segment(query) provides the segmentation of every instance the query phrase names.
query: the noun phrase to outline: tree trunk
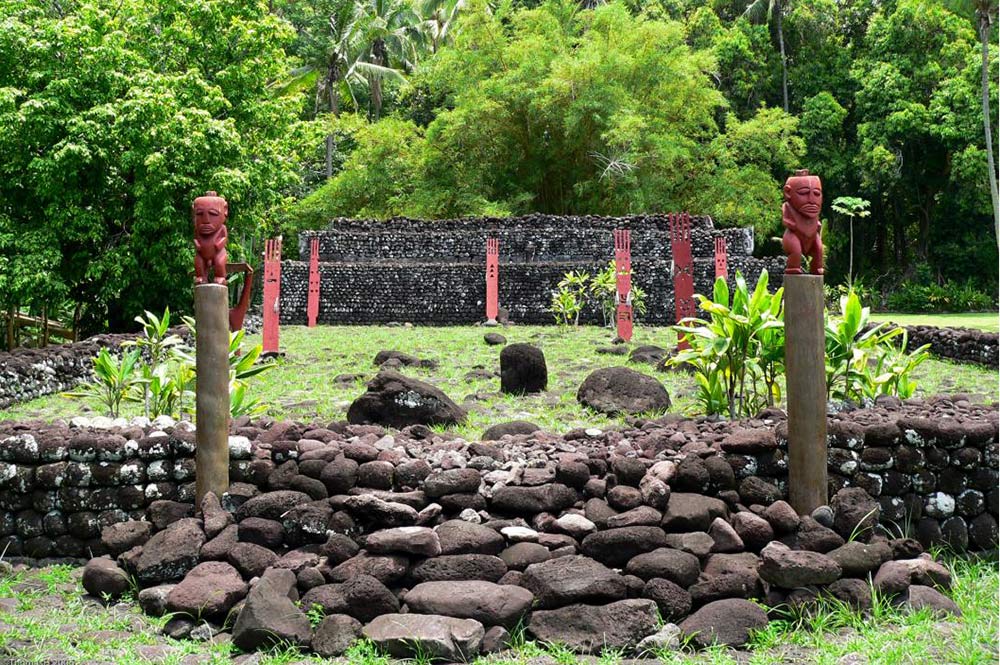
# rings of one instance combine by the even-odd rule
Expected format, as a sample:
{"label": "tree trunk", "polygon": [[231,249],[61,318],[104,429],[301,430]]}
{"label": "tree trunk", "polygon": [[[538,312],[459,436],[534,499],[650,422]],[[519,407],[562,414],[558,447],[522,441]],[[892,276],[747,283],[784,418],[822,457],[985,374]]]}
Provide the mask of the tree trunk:
{"label": "tree trunk", "polygon": [[989,171],[989,183],[995,227],[995,231],[998,248],[1000,248],[1000,214],[997,175],[994,158],[989,101],[989,80],[988,76],[989,62],[989,25],[990,17],[980,15],[979,20],[979,29],[981,42],[982,62],[982,70],[981,74],[983,119],[986,143],[987,158]]}
{"label": "tree trunk", "polygon": [[13,351],[15,347],[15,319],[16,309],[13,305],[8,308],[7,325],[7,347],[8,351]]}
{"label": "tree trunk", "polygon": [[853,288],[853,264],[854,242],[853,215],[849,217],[850,231],[849,261],[848,284],[849,288]]}
{"label": "tree trunk", "polygon": [[43,348],[47,346],[49,342],[49,320],[47,314],[47,305],[43,305],[41,312],[42,323],[41,340],[40,346]]}
{"label": "tree trunk", "polygon": [[[376,122],[380,119],[380,115],[383,101],[382,96],[381,76],[376,75],[372,78],[371,85],[371,99],[373,114],[372,121]],[[385,48],[384,43],[380,38],[374,42],[372,49],[373,63],[381,67],[386,66]]]}
{"label": "tree trunk", "polygon": [[[339,117],[339,101],[337,89],[339,78],[338,66],[335,62],[331,62],[328,72],[327,84],[328,102],[328,109],[335,117]],[[334,139],[332,133],[328,133],[325,139],[325,171],[327,180],[332,178],[333,172],[332,156],[334,147]]]}
{"label": "tree trunk", "polygon": [[787,60],[783,36],[782,16],[783,10],[781,3],[776,4],[777,20],[777,28],[781,61],[782,65],[782,73],[783,79],[782,83],[783,99],[783,109],[787,114],[789,110],[788,91]]}
{"label": "tree trunk", "polygon": [[79,342],[79,329],[82,312],[82,302],[78,301],[75,306],[73,315],[72,334],[72,342]]}

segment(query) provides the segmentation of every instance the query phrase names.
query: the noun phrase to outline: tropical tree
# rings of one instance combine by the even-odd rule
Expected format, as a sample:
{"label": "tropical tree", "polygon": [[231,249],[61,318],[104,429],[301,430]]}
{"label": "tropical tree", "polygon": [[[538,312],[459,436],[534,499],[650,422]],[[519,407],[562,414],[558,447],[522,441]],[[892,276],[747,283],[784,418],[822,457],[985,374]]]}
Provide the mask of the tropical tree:
{"label": "tropical tree", "polygon": [[416,10],[421,22],[421,30],[428,39],[431,53],[436,53],[443,44],[447,43],[451,36],[451,32],[461,11],[466,5],[465,0],[419,0],[416,6]]}
{"label": "tropical tree", "polygon": [[993,19],[998,13],[998,0],[974,0],[978,32],[981,44],[981,90],[985,139],[989,174],[988,174],[998,248],[1000,248],[1000,196],[998,196],[998,182],[995,162],[991,124],[989,76],[989,52],[991,28]]}
{"label": "tropical tree", "polygon": [[838,197],[833,201],[831,206],[834,211],[848,217],[849,219],[849,251],[848,284],[849,288],[853,286],[854,230],[854,217],[864,218],[870,215],[869,207],[870,202],[866,200],[855,197]]}
{"label": "tropical tree", "polygon": [[360,0],[356,6],[365,46],[364,53],[353,66],[354,70],[365,77],[370,89],[369,119],[376,122],[380,119],[384,101],[383,79],[405,82],[404,73],[412,72],[417,61],[423,38],[420,19],[407,0]]}
{"label": "tropical tree", "polygon": [[782,87],[783,109],[787,114],[789,110],[788,83],[788,69],[783,28],[783,15],[790,0],[754,0],[745,8],[745,15],[752,20],[759,22],[768,21],[774,21],[779,44],[779,48],[782,70]]}

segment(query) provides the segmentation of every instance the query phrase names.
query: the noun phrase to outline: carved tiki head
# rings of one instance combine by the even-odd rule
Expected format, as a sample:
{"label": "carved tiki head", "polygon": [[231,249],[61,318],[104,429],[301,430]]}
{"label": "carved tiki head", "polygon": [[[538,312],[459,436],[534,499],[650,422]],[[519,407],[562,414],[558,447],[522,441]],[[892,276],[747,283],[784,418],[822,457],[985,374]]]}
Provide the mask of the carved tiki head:
{"label": "carved tiki head", "polygon": [[810,174],[808,170],[796,170],[794,175],[787,179],[783,189],[785,201],[803,218],[811,220],[818,220],[823,200],[822,183],[818,176]]}
{"label": "carved tiki head", "polygon": [[228,216],[228,203],[214,191],[208,191],[202,196],[195,198],[192,208],[194,226],[196,236],[206,237],[213,235],[226,223]]}

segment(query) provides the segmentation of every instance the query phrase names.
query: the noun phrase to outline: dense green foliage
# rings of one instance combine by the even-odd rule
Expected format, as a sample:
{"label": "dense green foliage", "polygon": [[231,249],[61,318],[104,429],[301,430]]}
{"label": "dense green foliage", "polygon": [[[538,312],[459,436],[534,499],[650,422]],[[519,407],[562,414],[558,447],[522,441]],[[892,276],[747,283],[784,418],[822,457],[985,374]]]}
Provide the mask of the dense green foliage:
{"label": "dense green foliage", "polygon": [[266,227],[267,213],[284,200],[284,191],[296,184],[297,97],[276,95],[270,85],[288,72],[290,62],[283,49],[296,36],[290,25],[270,12],[266,3],[237,0],[125,0],[112,4],[95,1],[47,3],[30,0],[1,0],[0,5],[0,297],[4,308],[70,300],[86,327],[123,326],[144,309],[189,303],[192,259],[190,208],[193,197],[211,188],[224,194],[231,206],[230,254],[238,258],[248,253],[240,246]]}
{"label": "dense green foliage", "polygon": [[[94,361],[92,381],[83,385],[76,392],[64,393],[65,397],[89,399],[104,409],[109,417],[119,417],[123,404],[129,402],[142,403],[142,414],[149,419],[164,415],[179,419],[194,417],[197,375],[194,351],[181,337],[170,332],[170,310],[166,309],[161,317],[147,311],[135,320],[142,327],[142,334],[135,342],[124,344],[121,354],[113,354],[103,347]],[[248,379],[273,369],[273,364],[255,364],[262,353],[262,344],[247,349],[243,347],[244,331],[239,331],[230,335],[228,359],[229,367],[230,416],[258,415],[268,408],[257,399],[250,396]],[[194,321],[188,316],[184,321],[192,340],[195,335]]]}
{"label": "dense green foliage", "polygon": [[[697,400],[707,414],[727,414],[731,418],[752,417],[762,409],[780,402],[784,373],[785,341],[782,289],[768,293],[768,273],[762,271],[752,292],[742,275],[737,273],[732,293],[722,277],[716,280],[711,298],[696,293],[699,307],[707,317],[686,319],[674,329],[685,337],[691,347],[673,357],[671,364],[689,366],[698,385]],[[825,315],[825,330],[827,393],[831,399],[859,402],[884,394],[910,398],[916,389],[912,371],[929,358],[928,345],[910,350],[905,329],[885,323],[871,323],[869,307],[863,307],[857,294],[852,291],[840,299],[839,312]]]}
{"label": "dense green foliage", "polygon": [[[0,312],[24,310],[90,329],[128,327],[143,309],[190,306],[189,205],[195,195],[214,188],[231,202],[230,251],[235,259],[254,258],[263,235],[325,225],[333,216],[449,216],[530,212],[616,214],[687,210],[712,215],[719,224],[753,226],[762,252],[776,251],[781,183],[794,168],[807,167],[824,178],[827,202],[824,230],[831,281],[847,281],[849,272],[883,296],[905,282],[927,290],[968,281],[976,301],[996,298],[997,246],[992,223],[982,89],[990,81],[986,102],[997,112],[997,50],[994,0],[614,0],[609,3],[567,0],[250,0],[125,0],[112,4],[91,0],[0,0]],[[829,207],[838,196],[870,201],[870,217],[852,218]]]}
{"label": "dense green foliage", "polygon": [[[546,0],[540,3],[501,3],[489,10],[476,1],[463,8],[448,44],[418,64],[382,122],[365,126],[344,118],[336,125],[357,142],[340,173],[301,204],[291,226],[317,226],[336,216],[446,216],[532,212],[620,214],[688,209],[711,214],[720,224],[753,226],[766,251],[778,251],[770,239],[779,232],[780,184],[793,168],[807,167],[823,176],[828,201],[824,213],[830,277],[847,282],[849,267],[881,293],[908,281],[928,285],[971,276],[980,291],[996,294],[997,245],[992,230],[980,85],[981,56],[973,5],[922,0],[835,2],[828,0],[697,2],[614,2],[588,10],[569,0]],[[870,216],[862,219],[834,212],[830,203],[840,196],[871,201]],[[997,81],[997,48],[989,47],[990,81]],[[998,108],[995,83],[988,93],[992,110]],[[783,80],[787,68],[787,111]]]}

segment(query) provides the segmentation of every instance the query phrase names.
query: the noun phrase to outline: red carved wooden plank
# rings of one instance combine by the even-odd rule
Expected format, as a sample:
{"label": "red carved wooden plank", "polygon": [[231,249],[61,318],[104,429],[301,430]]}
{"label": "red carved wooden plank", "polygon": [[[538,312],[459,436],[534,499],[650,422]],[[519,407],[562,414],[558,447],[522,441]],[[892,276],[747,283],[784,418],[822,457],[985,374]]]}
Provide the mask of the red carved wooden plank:
{"label": "red carved wooden plank", "polygon": [[498,268],[499,260],[498,256],[499,248],[499,238],[487,238],[486,245],[486,318],[488,323],[496,323],[498,314]]}
{"label": "red carved wooden plank", "polygon": [[616,279],[616,324],[617,336],[626,342],[631,340],[633,333],[633,313],[631,283],[630,229],[615,229],[613,233],[615,253]]}
{"label": "red carved wooden plank", "polygon": [[313,237],[310,243],[310,254],[309,285],[307,307],[308,323],[308,327],[314,327],[317,322],[319,306],[320,284],[320,278],[318,265],[319,261],[319,238]]}
{"label": "red carved wooden plank", "polygon": [[719,236],[715,238],[715,278],[718,279],[719,277],[728,280],[727,247],[725,236]]}
{"label": "red carved wooden plank", "polygon": [[263,354],[279,354],[279,305],[282,237],[265,240],[264,265],[263,308]]}
{"label": "red carved wooden plank", "polygon": [[[676,319],[679,323],[682,319],[695,316],[694,298],[693,265],[691,240],[690,217],[687,212],[677,214],[670,214],[668,218],[670,226],[671,245],[674,269],[673,274]],[[683,336],[678,336],[678,350],[683,350],[691,348]]]}

